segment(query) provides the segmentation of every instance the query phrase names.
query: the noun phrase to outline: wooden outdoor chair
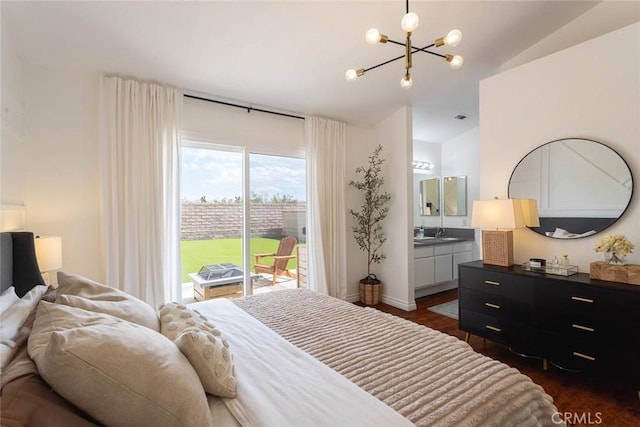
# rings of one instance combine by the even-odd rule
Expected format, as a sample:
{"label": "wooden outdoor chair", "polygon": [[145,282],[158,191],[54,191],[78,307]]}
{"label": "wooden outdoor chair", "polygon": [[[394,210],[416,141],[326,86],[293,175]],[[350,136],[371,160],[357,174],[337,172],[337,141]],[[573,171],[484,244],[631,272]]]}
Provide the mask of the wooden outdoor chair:
{"label": "wooden outdoor chair", "polygon": [[[267,273],[272,274],[272,284],[275,285],[277,276],[285,275],[292,278],[296,278],[296,275],[288,270],[287,267],[289,260],[297,258],[293,253],[294,249],[297,243],[297,239],[291,235],[283,238],[280,242],[276,253],[256,254],[255,259],[254,271],[258,274],[263,273]],[[261,258],[272,258],[274,261],[272,265],[261,264]]]}

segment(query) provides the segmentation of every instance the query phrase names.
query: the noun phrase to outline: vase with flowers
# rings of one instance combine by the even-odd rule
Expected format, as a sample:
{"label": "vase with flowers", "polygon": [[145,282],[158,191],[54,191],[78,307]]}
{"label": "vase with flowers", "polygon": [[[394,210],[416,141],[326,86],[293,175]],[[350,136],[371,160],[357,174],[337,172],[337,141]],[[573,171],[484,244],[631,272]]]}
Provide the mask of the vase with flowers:
{"label": "vase with flowers", "polygon": [[624,235],[607,235],[598,240],[594,248],[596,252],[603,252],[605,257],[605,263],[610,264],[624,265],[626,262],[626,256],[632,252],[635,247]]}

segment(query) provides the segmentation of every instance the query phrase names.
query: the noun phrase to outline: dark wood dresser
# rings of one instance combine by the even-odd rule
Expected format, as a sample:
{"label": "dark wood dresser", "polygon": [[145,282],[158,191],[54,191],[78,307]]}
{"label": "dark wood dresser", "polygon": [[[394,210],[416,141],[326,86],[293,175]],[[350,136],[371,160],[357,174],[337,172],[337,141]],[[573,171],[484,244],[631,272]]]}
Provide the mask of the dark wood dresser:
{"label": "dark wood dresser", "polygon": [[485,265],[480,260],[459,265],[459,328],[465,332],[492,340],[510,347],[512,351],[524,355],[542,358],[546,370],[547,361],[562,369],[580,371],[609,371],[640,378],[640,286],[591,279],[588,274],[580,273],[570,276],[561,276],[522,270],[520,266],[504,267]]}

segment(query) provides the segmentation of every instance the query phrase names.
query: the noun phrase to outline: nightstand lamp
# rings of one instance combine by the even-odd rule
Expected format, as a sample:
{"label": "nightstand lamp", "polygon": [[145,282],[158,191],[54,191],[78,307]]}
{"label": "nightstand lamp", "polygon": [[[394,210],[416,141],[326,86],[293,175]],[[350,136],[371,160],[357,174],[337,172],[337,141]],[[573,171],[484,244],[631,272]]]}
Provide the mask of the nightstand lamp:
{"label": "nightstand lamp", "polygon": [[513,253],[513,234],[512,229],[528,226],[539,226],[539,221],[536,200],[530,199],[497,199],[474,201],[472,215],[471,228],[482,228],[482,243],[483,263],[502,266],[510,266],[514,264]]}
{"label": "nightstand lamp", "polygon": [[48,272],[62,268],[62,260],[61,237],[55,236],[36,236],[35,241],[36,256],[39,268],[43,274],[43,278],[48,285],[49,283]]}

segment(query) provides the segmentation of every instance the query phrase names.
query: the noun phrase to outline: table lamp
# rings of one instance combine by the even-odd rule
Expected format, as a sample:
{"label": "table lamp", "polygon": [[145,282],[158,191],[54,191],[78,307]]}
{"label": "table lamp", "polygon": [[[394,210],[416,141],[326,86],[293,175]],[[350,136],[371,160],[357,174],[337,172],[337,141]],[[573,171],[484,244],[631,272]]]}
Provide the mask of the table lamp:
{"label": "table lamp", "polygon": [[48,272],[62,268],[62,260],[61,237],[55,236],[36,236],[35,241],[36,256],[39,268],[46,283],[49,284],[48,276]]}
{"label": "table lamp", "polygon": [[514,264],[513,255],[513,234],[512,229],[528,226],[539,226],[539,221],[536,201],[532,199],[497,199],[474,201],[472,215],[471,228],[487,228],[482,230],[482,241],[483,263],[508,267]]}

